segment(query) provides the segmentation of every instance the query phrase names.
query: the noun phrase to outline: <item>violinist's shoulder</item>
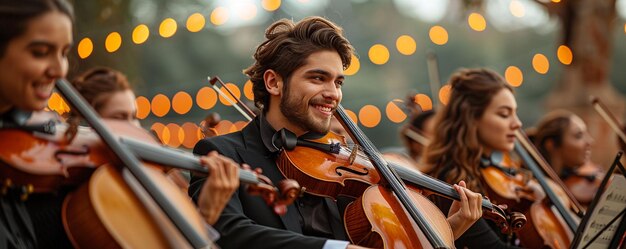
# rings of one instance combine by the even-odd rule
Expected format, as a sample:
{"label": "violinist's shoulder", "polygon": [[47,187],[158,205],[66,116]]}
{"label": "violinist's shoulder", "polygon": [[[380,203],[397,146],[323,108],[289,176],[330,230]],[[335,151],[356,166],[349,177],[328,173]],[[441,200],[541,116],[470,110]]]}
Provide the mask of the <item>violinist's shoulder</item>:
{"label": "violinist's shoulder", "polygon": [[212,151],[217,151],[223,155],[228,155],[235,151],[235,147],[240,147],[243,143],[243,137],[240,131],[237,132],[229,133],[228,134],[202,139],[197,142],[193,149],[193,153],[199,155],[205,155]]}

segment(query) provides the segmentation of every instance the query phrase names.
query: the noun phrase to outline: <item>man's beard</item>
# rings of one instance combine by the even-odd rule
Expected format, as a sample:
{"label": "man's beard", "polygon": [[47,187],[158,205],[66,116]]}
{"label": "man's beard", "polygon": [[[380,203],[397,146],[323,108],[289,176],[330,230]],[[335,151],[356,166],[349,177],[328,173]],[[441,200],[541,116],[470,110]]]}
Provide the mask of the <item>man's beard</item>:
{"label": "man's beard", "polygon": [[308,103],[303,103],[302,99],[298,100],[297,98],[291,96],[291,94],[288,82],[285,82],[284,93],[281,97],[280,110],[283,115],[291,122],[298,125],[305,130],[318,133],[325,134],[329,131],[330,125],[330,117],[326,120],[321,121],[317,121],[313,115],[309,115],[308,111],[309,107]]}

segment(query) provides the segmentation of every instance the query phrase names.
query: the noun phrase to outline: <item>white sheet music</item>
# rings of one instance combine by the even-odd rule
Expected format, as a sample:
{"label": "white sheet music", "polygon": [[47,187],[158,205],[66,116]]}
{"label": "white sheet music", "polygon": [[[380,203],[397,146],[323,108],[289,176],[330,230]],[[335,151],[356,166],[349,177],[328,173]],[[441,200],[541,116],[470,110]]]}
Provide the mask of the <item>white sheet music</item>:
{"label": "white sheet music", "polygon": [[[626,207],[626,180],[623,175],[615,174],[607,189],[602,195],[587,224],[583,233],[581,242],[577,248],[581,248],[587,244],[592,238]],[[615,233],[622,219],[623,218],[619,218],[594,241],[590,244],[588,248],[606,249],[615,235]]]}

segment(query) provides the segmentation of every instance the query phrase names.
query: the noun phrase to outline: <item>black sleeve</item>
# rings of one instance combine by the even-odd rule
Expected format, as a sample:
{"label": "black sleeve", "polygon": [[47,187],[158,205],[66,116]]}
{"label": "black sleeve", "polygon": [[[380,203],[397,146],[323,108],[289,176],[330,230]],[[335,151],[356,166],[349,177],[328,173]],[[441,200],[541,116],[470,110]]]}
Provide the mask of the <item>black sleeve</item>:
{"label": "black sleeve", "polygon": [[[455,241],[455,246],[458,248],[467,248],[471,249],[475,248],[479,249],[492,248],[509,248],[514,249],[520,247],[509,245],[503,241],[484,218],[481,218],[473,224],[464,234]],[[434,197],[435,203],[441,210],[445,214],[447,214],[453,201],[442,197]]]}
{"label": "black sleeve", "polygon": [[[261,249],[280,248],[296,248],[300,249],[317,248],[322,248],[326,239],[307,236],[290,231],[259,225],[245,215],[243,207],[240,199],[240,195],[247,195],[241,186],[233,195],[231,199],[227,204],[217,222],[214,226],[221,236],[217,243],[222,249],[241,248],[257,248]],[[210,140],[205,139],[198,142],[194,148],[193,153],[199,155],[205,155],[211,151],[216,150],[222,154],[230,157],[237,161],[234,154],[229,155],[228,151],[223,151]],[[189,194],[196,203],[202,186],[207,177],[200,177],[191,175],[192,177],[189,189]]]}

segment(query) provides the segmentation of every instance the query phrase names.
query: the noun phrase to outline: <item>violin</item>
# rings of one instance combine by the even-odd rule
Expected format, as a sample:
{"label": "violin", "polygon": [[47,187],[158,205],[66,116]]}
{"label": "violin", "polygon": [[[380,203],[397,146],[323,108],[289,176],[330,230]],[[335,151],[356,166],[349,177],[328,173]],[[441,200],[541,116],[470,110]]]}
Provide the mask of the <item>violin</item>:
{"label": "violin", "polygon": [[[353,242],[364,246],[383,247],[383,241],[394,240],[409,244],[403,240],[411,235],[419,226],[414,225],[405,213],[395,213],[398,204],[392,202],[394,198],[386,195],[390,193],[384,186],[384,179],[363,150],[358,147],[348,148],[343,137],[333,133],[328,133],[324,137],[313,140],[305,140],[297,139],[294,134],[282,129],[280,133],[281,140],[277,145],[284,148],[278,161],[279,167],[285,176],[291,178],[299,178],[302,185],[306,187],[306,191],[312,194],[327,197],[335,197],[339,195],[357,197],[356,201],[350,204],[346,210],[344,217],[349,236]],[[393,163],[389,163],[390,168],[394,170],[405,183],[413,202],[424,212],[429,214],[426,226],[437,233],[445,232],[449,227],[441,211],[421,194],[433,193],[453,199],[460,200],[458,193],[449,185],[413,170]],[[505,213],[501,207],[492,204],[487,200],[483,201],[484,216],[496,221],[505,232],[517,230],[523,226],[525,222],[523,215],[512,217]],[[399,223],[381,223],[380,219],[391,220]],[[443,239],[449,238],[449,232],[444,234]],[[413,227],[413,231],[401,227]],[[388,205],[388,209],[378,210]],[[336,111],[340,115],[342,108]],[[423,241],[424,237],[416,236]],[[384,219],[380,214],[385,214]]]}
{"label": "violin", "polygon": [[601,182],[604,177],[604,173],[601,168],[589,161],[581,166],[563,175],[563,181],[566,187],[571,191],[575,198],[581,205],[586,206],[590,205],[601,184]]}
{"label": "violin", "polygon": [[[285,147],[285,157],[295,164],[294,167],[302,167],[309,161],[320,169],[317,173],[324,172],[333,172],[337,174],[328,176],[329,181],[316,184],[327,184],[326,194],[316,189],[306,189],[313,194],[328,197],[343,195],[358,197],[348,194],[361,192],[374,183],[380,183],[380,177],[371,163],[360,149],[347,147],[343,136],[330,132],[323,137],[315,140],[298,140],[295,147],[292,143],[281,142],[281,144],[291,144]],[[409,189],[428,196],[433,194],[454,200],[461,201],[457,191],[449,184],[413,169],[423,168],[409,158],[394,154],[385,154],[383,156],[390,166],[407,185]],[[526,222],[525,217],[520,213],[514,212],[509,214],[505,212],[506,207],[493,204],[486,198],[482,200],[483,216],[495,222],[504,234],[518,231]],[[341,174],[352,174],[352,176],[340,183]],[[295,134],[291,133],[292,138],[283,140],[295,140]],[[307,178],[302,176],[298,177]]]}
{"label": "violin", "polygon": [[[0,136],[7,139],[0,140],[0,146],[12,149],[0,151],[0,160],[12,167],[1,167],[2,176],[7,176],[2,180],[17,186],[25,186],[24,198],[33,193],[47,193],[56,191],[63,186],[76,187],[90,178],[93,173],[99,166],[110,162],[114,157],[112,153],[95,133],[89,128],[81,127],[71,141],[64,135],[68,125],[55,121],[55,134],[33,133],[19,129],[0,129]],[[152,136],[148,132],[125,121],[117,120],[103,120],[106,126],[115,131],[121,143],[142,160],[151,163],[146,165],[162,170],[171,167],[178,169],[190,170],[198,173],[209,174],[208,170],[200,164],[198,157],[193,154],[164,147]],[[300,187],[297,182],[288,179],[280,182],[279,188],[275,187],[267,177],[245,170],[240,170],[239,177],[241,183],[246,184],[247,193],[261,195],[267,203],[279,210],[283,210],[285,204],[289,205],[298,196]],[[29,121],[34,124],[56,117],[54,113],[42,112],[35,114]]]}
{"label": "violin", "polygon": [[[344,221],[347,233],[352,242],[363,246],[382,248],[422,248],[426,247],[445,248],[454,248],[454,237],[445,217],[437,207],[425,197],[418,192],[408,189],[401,180],[388,165],[376,148],[348,116],[341,105],[338,105],[335,115],[358,146],[363,149],[374,170],[367,170],[367,172],[378,172],[370,174],[374,180],[362,193],[348,193],[344,190],[344,194],[360,197],[346,207],[344,214]],[[341,175],[347,178],[356,175],[362,176],[366,169],[361,166],[346,164],[346,171],[339,167],[330,172],[326,172],[325,176]],[[279,169],[284,168],[283,174],[288,174],[289,169],[297,169],[296,165],[281,167],[287,165],[284,160],[279,160]],[[350,153],[349,161],[357,161],[358,151]],[[311,166],[299,168],[316,171],[317,166]],[[375,181],[375,175],[379,175],[379,181]],[[317,182],[325,182],[325,179],[321,179]],[[282,154],[287,154],[286,150],[283,150]],[[310,188],[317,187],[315,183]],[[357,172],[351,172],[354,168]]]}
{"label": "violin", "polygon": [[[141,223],[133,219],[133,224],[126,223],[124,208],[117,202],[106,199],[117,197],[109,195],[106,187],[97,187],[96,183],[115,183],[114,178],[105,178],[101,182],[95,177],[66,198],[63,208],[63,221],[67,234],[75,247],[90,247],[95,244],[109,247],[138,246],[147,243],[143,240],[166,240],[166,243],[159,243],[162,247],[199,248],[212,247],[212,242],[207,233],[199,214],[189,199],[160,173],[148,167],[143,167],[137,158],[127,150],[109,130],[93,110],[67,81],[61,79],[56,81],[56,86],[63,96],[71,105],[89,124],[118,159],[120,163],[110,164],[113,169],[109,172],[123,180],[120,190],[128,192],[127,196],[136,201],[130,203],[140,204],[136,209],[150,218]],[[137,236],[137,232],[142,229],[129,229],[129,225],[135,225],[147,224],[143,229],[155,232]],[[118,214],[112,217],[103,217],[101,210],[116,210],[120,212],[108,213],[108,215]],[[108,167],[99,167],[96,173],[105,171]],[[108,241],[114,245],[103,245]],[[78,203],[74,206],[70,206],[71,203]],[[132,234],[124,233],[133,230]],[[71,200],[75,197],[76,201]]]}
{"label": "violin", "polygon": [[[481,170],[482,179],[489,195],[500,203],[505,203],[515,211],[521,212],[530,217],[527,226],[518,231],[520,242],[524,247],[533,248],[545,247],[556,248],[569,248],[579,222],[570,210],[573,206],[569,196],[565,192],[564,188],[546,178],[537,164],[536,160],[543,164],[542,168],[549,173],[551,169],[541,157],[537,158],[537,151],[519,129],[516,133],[517,140],[515,146],[515,150],[532,174],[519,168],[506,167],[493,162],[483,163]],[[547,195],[541,199],[533,199],[520,195],[520,190],[527,186],[529,182],[536,180]],[[530,153],[536,157],[531,159]],[[557,211],[553,211],[553,206]]]}

